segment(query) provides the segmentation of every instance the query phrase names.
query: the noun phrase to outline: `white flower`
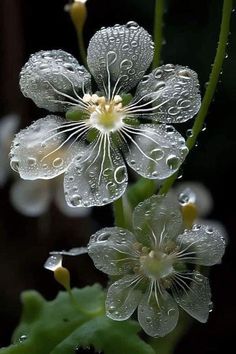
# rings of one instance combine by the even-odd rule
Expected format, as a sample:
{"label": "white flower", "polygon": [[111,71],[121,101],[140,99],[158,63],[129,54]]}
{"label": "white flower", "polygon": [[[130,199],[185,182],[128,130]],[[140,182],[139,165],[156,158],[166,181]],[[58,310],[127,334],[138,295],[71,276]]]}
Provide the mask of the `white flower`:
{"label": "white flower", "polygon": [[9,155],[11,143],[15,133],[19,126],[20,118],[18,115],[14,114],[9,114],[1,118],[0,123],[0,187],[3,187],[7,180],[10,173],[9,158],[8,154]]}
{"label": "white flower", "polygon": [[[184,139],[169,123],[181,123],[191,118],[198,112],[200,105],[200,98],[196,73],[186,67],[168,64],[154,70],[149,75],[143,76],[153,59],[153,45],[150,35],[133,21],[123,25],[100,29],[91,39],[88,49],[88,65],[100,91],[91,91],[91,76],[85,68],[79,65],[75,58],[62,50],[42,51],[32,55],[21,71],[20,84],[23,94],[31,99],[40,107],[55,112],[66,112],[66,120],[58,116],[50,115],[37,121],[17,135],[11,148],[11,166],[24,179],[51,179],[65,172],[64,187],[67,203],[71,206],[100,206],[118,199],[124,192],[127,186],[127,170],[124,161],[139,174],[150,179],[164,179],[176,172],[188,152]],[[138,85],[133,99],[127,93]]]}
{"label": "white flower", "polygon": [[[69,217],[82,217],[87,216],[90,212],[90,208],[70,208],[67,204],[65,200],[63,188],[63,181],[60,176],[52,181],[44,180],[26,181],[18,178],[14,181],[10,189],[10,199],[12,204],[18,212],[26,216],[37,217],[45,213],[49,209],[51,202],[54,202],[62,213]],[[10,146],[13,138],[20,124],[20,117],[15,114],[10,114],[0,119],[0,187],[4,186],[12,171],[10,168],[9,159]]]}
{"label": "white flower", "polygon": [[[190,181],[186,181],[176,185],[176,186],[173,190],[174,193],[178,200],[184,216],[188,219],[186,225],[194,221],[196,223],[202,225],[207,225],[216,229],[223,235],[226,243],[228,239],[227,232],[223,224],[216,220],[213,220],[206,218],[209,215],[213,208],[213,200],[212,196],[210,192],[202,183]],[[190,220],[195,215],[194,219]],[[195,210],[193,212],[192,206]]]}
{"label": "white flower", "polygon": [[208,279],[200,273],[196,265],[205,266],[211,266],[221,261],[225,247],[225,242],[218,230],[204,225],[195,225],[189,230],[183,230],[183,221],[180,209],[177,203],[173,203],[173,198],[154,196],[135,207],[133,218],[134,233],[124,229],[116,227],[102,229],[91,237],[88,247],[88,253],[93,260],[96,267],[102,271],[118,279],[109,287],[106,302],[106,312],[108,317],[119,321],[128,319],[138,306],[138,319],[145,332],[152,336],[164,336],[174,329],[177,323],[179,314],[178,305],[194,318],[203,323],[207,321],[211,304],[211,294]]}

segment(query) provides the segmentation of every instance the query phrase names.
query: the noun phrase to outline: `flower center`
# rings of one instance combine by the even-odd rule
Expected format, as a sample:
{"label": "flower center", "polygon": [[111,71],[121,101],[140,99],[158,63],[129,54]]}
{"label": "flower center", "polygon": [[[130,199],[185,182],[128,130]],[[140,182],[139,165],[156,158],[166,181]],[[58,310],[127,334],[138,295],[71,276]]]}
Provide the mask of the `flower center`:
{"label": "flower center", "polygon": [[174,271],[173,264],[173,257],[162,252],[158,250],[159,251],[153,251],[153,250],[148,253],[148,255],[144,255],[140,257],[141,269],[144,273],[147,276],[156,280],[159,280],[168,276]]}
{"label": "flower center", "polygon": [[91,112],[89,122],[91,125],[93,127],[104,133],[114,132],[120,129],[123,125],[123,120],[125,117],[122,104],[122,98],[118,95],[114,96],[112,100],[107,101],[104,96],[99,97],[98,95],[94,94],[93,95],[85,94],[83,98],[83,101],[90,104],[89,111]]}

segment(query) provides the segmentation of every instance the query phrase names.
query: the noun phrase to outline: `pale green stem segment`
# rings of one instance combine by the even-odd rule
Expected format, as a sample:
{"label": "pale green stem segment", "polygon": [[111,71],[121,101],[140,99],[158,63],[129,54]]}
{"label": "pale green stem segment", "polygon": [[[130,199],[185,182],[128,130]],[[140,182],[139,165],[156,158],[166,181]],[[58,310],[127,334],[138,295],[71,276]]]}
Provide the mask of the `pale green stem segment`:
{"label": "pale green stem segment", "polygon": [[181,310],[178,324],[174,330],[166,336],[165,337],[156,339],[154,338],[149,341],[149,343],[153,348],[157,354],[174,354],[176,346],[181,338],[186,332],[189,328],[193,321],[192,320],[189,316],[182,311]]}
{"label": "pale green stem segment", "polygon": [[126,226],[126,224],[124,212],[123,199],[121,196],[120,198],[116,200],[113,204],[113,209],[114,213],[115,223],[116,226],[125,228]]}
{"label": "pale green stem segment", "polygon": [[88,69],[87,60],[87,55],[85,47],[83,35],[83,31],[77,31],[78,44],[80,53],[80,57],[84,66]]}
{"label": "pale green stem segment", "polygon": [[[192,130],[192,134],[187,140],[186,144],[189,150],[193,148],[195,144],[199,134],[202,130],[207,113],[216,89],[216,88],[221,71],[226,52],[227,42],[230,29],[230,20],[233,7],[233,3],[232,0],[224,0],[223,4],[221,25],[218,45],[211,73],[209,79],[208,85],[203,99],[201,107],[197,116],[194,123]],[[179,173],[175,173],[175,174],[166,180],[159,192],[159,194],[166,194],[173,184],[177,177]]]}
{"label": "pale green stem segment", "polygon": [[164,10],[165,0],[156,0],[155,9],[154,31],[154,38],[155,48],[153,62],[153,68],[157,68],[160,64],[161,56],[161,52],[163,41],[163,18]]}

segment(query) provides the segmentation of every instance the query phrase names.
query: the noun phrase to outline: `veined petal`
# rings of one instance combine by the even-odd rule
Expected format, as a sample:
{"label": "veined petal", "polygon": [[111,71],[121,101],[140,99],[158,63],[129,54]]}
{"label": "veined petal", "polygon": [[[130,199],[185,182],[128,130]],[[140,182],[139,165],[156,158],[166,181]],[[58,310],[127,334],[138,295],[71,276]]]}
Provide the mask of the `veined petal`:
{"label": "veined petal", "polygon": [[112,146],[109,136],[104,135],[100,135],[97,139],[86,148],[84,150],[71,165],[65,174],[64,187],[67,202],[70,206],[75,207],[86,206],[84,207],[97,206],[101,206],[112,202],[120,197],[124,192],[127,186],[127,170],[121,155],[115,146]]}
{"label": "veined petal", "polygon": [[20,75],[20,84],[21,90],[25,97],[28,97],[32,99],[38,107],[47,109],[53,112],[64,111],[74,103],[79,105],[81,101],[78,96],[82,91],[90,89],[90,85],[91,79],[90,75],[84,67],[80,65],[72,55],[61,50],[52,50],[50,51],[41,51],[34,54],[29,58],[29,60],[22,69]]}
{"label": "veined petal", "polygon": [[211,304],[211,292],[209,284],[208,279],[202,275],[198,272],[194,272],[193,280],[191,285],[188,289],[184,288],[182,291],[178,290],[178,285],[174,287],[173,294],[175,299],[179,306],[180,306],[190,315],[194,318],[203,323],[207,322],[208,317]]}
{"label": "veined petal", "polygon": [[136,240],[135,236],[127,230],[117,227],[112,227],[108,228],[105,228],[99,231],[92,236],[91,236],[88,247],[88,255],[92,258],[95,265],[98,269],[110,275],[115,275],[124,274],[132,270],[135,266],[139,258],[139,253],[133,247]]}
{"label": "veined petal", "polygon": [[[131,103],[134,107],[135,111],[142,111],[144,116],[148,105],[142,106],[146,102],[150,102],[153,109],[151,115],[154,120],[165,123],[179,123],[187,121],[197,113],[201,104],[201,98],[199,92],[199,85],[197,75],[195,72],[187,67],[171,64],[167,64],[153,70],[150,74],[145,76],[138,86],[134,99]],[[138,104],[134,105],[136,101]]]}
{"label": "veined petal", "polygon": [[169,240],[173,240],[179,233],[182,223],[182,218],[181,213],[176,200],[171,197],[167,195],[166,197],[160,196],[153,196],[138,205],[135,209],[133,215],[133,224],[136,236],[141,243],[152,248],[156,246],[161,247],[164,240],[164,245]]}
{"label": "veined petal", "polygon": [[26,181],[19,178],[13,185],[10,191],[10,196],[11,202],[17,211],[26,216],[33,217],[37,217],[41,215],[46,212],[49,207],[50,201],[51,201],[51,197],[48,183],[45,181]]}
{"label": "veined petal", "polygon": [[108,290],[106,302],[105,304],[106,308],[106,315],[110,318],[114,320],[121,321],[128,319],[132,315],[139,303],[142,293],[140,287],[142,284],[143,280],[140,276],[134,275],[128,275],[117,281],[110,286]]}
{"label": "veined petal", "polygon": [[[181,235],[177,236],[176,242],[180,247],[181,250],[186,249],[186,252],[196,253],[196,260],[189,260],[190,263],[194,263],[202,265],[209,266],[216,264],[220,262],[225,250],[225,241],[223,236],[218,229],[210,226],[204,225],[194,225],[191,230],[187,230]],[[184,253],[182,250],[182,252],[184,258]]]}
{"label": "veined petal", "polygon": [[[141,124],[138,128],[126,125],[122,131],[123,137],[132,142],[126,152],[126,160],[129,166],[139,174],[146,178],[153,179],[165,179],[167,178],[176,172],[184,160],[188,152],[188,148],[186,147],[184,138],[171,126],[150,124]],[[135,137],[131,138],[133,134]]]}
{"label": "veined petal", "polygon": [[50,179],[64,172],[78,151],[78,147],[72,144],[71,148],[66,149],[64,142],[66,140],[64,131],[59,129],[63,127],[64,120],[56,116],[51,115],[40,119],[18,133],[13,141],[10,154],[10,162],[12,169],[19,173],[22,178],[25,179],[34,180],[39,178],[44,179]]}
{"label": "veined petal", "polygon": [[56,205],[61,212],[63,214],[67,216],[68,217],[76,217],[81,218],[86,217],[90,215],[92,211],[92,208],[85,208],[83,207],[73,208],[68,205],[66,201],[65,196],[63,185],[63,179],[59,176],[57,180],[56,192],[54,196]]}
{"label": "veined petal", "polygon": [[20,122],[20,118],[18,115],[14,114],[10,114],[5,116],[0,120],[0,187],[3,186],[6,181],[10,171],[9,164],[9,155],[11,143],[15,133],[18,127]]}
{"label": "veined petal", "polygon": [[157,336],[163,337],[173,330],[176,326],[178,321],[179,313],[178,307],[176,303],[170,295],[166,291],[158,292],[156,284],[151,284],[151,287],[147,290],[142,299],[138,307],[138,320],[140,324],[143,329],[148,335],[156,337]]}
{"label": "veined petal", "polygon": [[151,37],[147,31],[134,22],[129,22],[125,25],[116,25],[113,27],[103,28],[95,33],[95,34],[90,41],[88,48],[88,65],[100,89],[106,92],[109,97],[111,88],[121,89],[122,92],[127,91],[134,87],[140,80],[151,63],[153,56],[153,43]]}

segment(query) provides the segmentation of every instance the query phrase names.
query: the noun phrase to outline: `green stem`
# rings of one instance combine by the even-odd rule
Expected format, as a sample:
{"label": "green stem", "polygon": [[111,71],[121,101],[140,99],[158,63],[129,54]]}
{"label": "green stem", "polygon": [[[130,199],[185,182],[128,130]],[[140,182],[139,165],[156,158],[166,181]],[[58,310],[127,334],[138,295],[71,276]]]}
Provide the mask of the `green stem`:
{"label": "green stem", "polygon": [[[207,88],[198,114],[195,120],[192,130],[192,134],[187,140],[186,144],[189,150],[193,148],[195,144],[199,134],[201,131],[210,105],[216,89],[217,84],[220,74],[225,56],[225,55],[230,27],[230,21],[233,5],[232,0],[224,0],[223,4],[221,25],[218,45],[214,61]],[[178,172],[166,180],[159,192],[159,194],[166,194],[171,187],[178,176]]]}
{"label": "green stem", "polygon": [[125,217],[124,212],[123,201],[122,197],[118,199],[113,203],[113,208],[115,220],[115,225],[121,227],[126,227]]}
{"label": "green stem", "polygon": [[163,22],[164,6],[165,0],[156,0],[155,9],[154,31],[154,37],[155,49],[153,61],[153,68],[158,67],[160,64],[161,54],[161,50],[163,42]]}
{"label": "green stem", "polygon": [[84,66],[88,69],[87,60],[87,55],[84,43],[83,32],[81,31],[77,31],[78,44],[80,53],[80,57]]}

